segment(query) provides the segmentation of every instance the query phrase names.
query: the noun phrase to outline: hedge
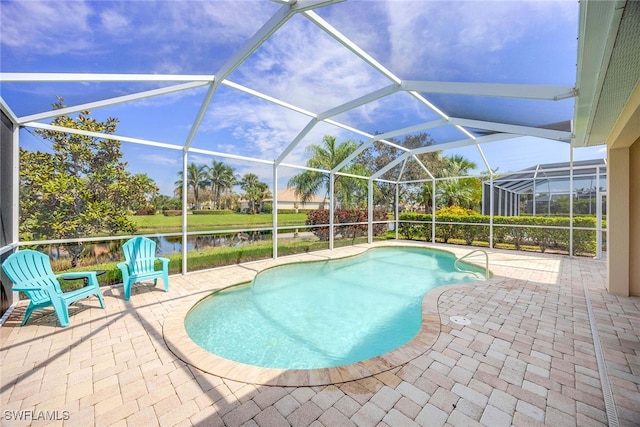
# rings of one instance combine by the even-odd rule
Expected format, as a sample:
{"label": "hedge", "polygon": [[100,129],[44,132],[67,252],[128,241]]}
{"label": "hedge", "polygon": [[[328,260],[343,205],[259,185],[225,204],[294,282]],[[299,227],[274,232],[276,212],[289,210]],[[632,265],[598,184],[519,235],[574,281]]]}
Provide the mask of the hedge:
{"label": "hedge", "polygon": [[291,214],[304,213],[308,213],[314,211],[314,209],[278,209],[278,214]]}
{"label": "hedge", "polygon": [[[524,246],[537,246],[541,252],[545,252],[549,247],[569,252],[570,221],[567,217],[532,217],[510,216],[493,216],[493,229],[494,243],[514,245],[515,249],[520,249]],[[463,240],[467,245],[472,245],[476,242],[489,242],[489,225],[490,217],[486,215],[455,215],[443,214],[436,216],[436,239],[446,243],[451,239]],[[587,228],[591,230],[573,229],[573,254],[594,254],[596,250],[596,219],[592,217],[575,217],[572,222],[574,227]],[[405,239],[414,239],[423,238],[430,241],[432,231],[432,214],[402,213],[399,218],[401,222],[399,226],[399,232]]]}
{"label": "hedge", "polygon": [[233,210],[223,209],[204,209],[202,210],[192,210],[192,214],[197,215],[224,215],[233,214],[234,212]]}
{"label": "hedge", "polygon": [[[367,234],[368,226],[368,211],[365,209],[336,209],[334,216],[334,231],[336,235],[340,235],[343,239],[350,238],[354,239]],[[329,224],[330,220],[328,209],[319,209],[307,213],[306,225],[324,225]],[[321,226],[319,227],[314,227],[310,230],[322,241],[329,241],[329,226]],[[385,233],[388,227],[386,223],[373,224],[373,235],[378,236]],[[382,210],[373,210],[373,221],[387,221],[388,217],[386,211]],[[351,224],[353,225],[339,225],[341,224]],[[365,223],[363,224],[354,224],[355,223]]]}

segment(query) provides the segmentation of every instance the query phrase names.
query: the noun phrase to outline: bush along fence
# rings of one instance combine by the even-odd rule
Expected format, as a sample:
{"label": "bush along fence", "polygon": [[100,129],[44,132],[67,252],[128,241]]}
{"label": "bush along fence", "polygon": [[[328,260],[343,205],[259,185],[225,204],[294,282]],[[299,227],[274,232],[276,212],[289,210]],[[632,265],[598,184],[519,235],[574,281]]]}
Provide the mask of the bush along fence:
{"label": "bush along fence", "polygon": [[[353,239],[367,234],[368,226],[368,211],[365,209],[336,209],[334,212],[334,233],[336,237],[340,237],[344,239]],[[315,226],[320,225],[324,226],[314,227],[310,230],[318,237],[320,241],[328,241],[330,231],[328,225],[330,221],[330,211],[327,209],[320,209],[309,212],[307,216],[306,224]],[[382,210],[373,210],[373,235],[378,236],[384,234],[388,228],[387,224],[388,218],[386,211]],[[379,221],[386,221],[383,223],[375,223]]]}
{"label": "bush along fence", "polygon": [[[525,247],[538,249],[544,253],[547,249],[569,253],[570,225],[570,219],[566,217],[531,217],[493,216],[493,227],[494,245],[503,245],[507,247],[514,247],[517,251]],[[487,246],[489,241],[490,225],[490,219],[489,215],[469,214],[458,215],[446,214],[436,214],[435,235],[436,240],[445,243],[451,240],[461,240],[468,245]],[[596,219],[592,217],[573,217],[573,255],[594,255],[596,251]],[[422,239],[431,240],[432,232],[432,214],[404,213],[400,215],[399,233],[404,239],[417,240]]]}

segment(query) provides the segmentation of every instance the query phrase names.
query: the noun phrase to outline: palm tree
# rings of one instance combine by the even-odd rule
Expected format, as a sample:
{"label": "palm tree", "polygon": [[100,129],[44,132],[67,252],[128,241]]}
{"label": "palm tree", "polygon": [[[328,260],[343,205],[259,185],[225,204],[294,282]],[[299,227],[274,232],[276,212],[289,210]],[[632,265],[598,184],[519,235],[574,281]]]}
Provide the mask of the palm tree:
{"label": "palm tree", "polygon": [[[307,166],[315,169],[332,170],[357,149],[358,145],[355,141],[348,140],[340,144],[336,144],[336,138],[325,134],[322,145],[311,145],[306,149],[310,154],[310,158],[307,162]],[[325,193],[325,199],[329,197],[330,187],[330,175],[327,173],[308,170],[292,177],[288,183],[288,188],[295,187],[295,194],[304,203],[309,201],[315,194],[324,189]],[[346,207],[356,205],[366,192],[367,183],[363,180],[337,175],[334,182],[336,194],[339,202]],[[370,173],[362,164],[353,164],[341,169],[345,172],[365,176]]]}
{"label": "palm tree", "polygon": [[[197,209],[199,206],[199,190],[204,188],[208,185],[207,170],[206,164],[198,166],[194,163],[190,163],[187,168],[187,191],[193,188],[194,203]],[[177,194],[182,195],[183,177],[183,172],[179,170],[178,175],[179,179],[175,183],[175,190]]]}
{"label": "palm tree", "polygon": [[245,192],[245,197],[249,203],[249,207],[251,214],[255,213],[261,209],[263,200],[271,195],[267,184],[260,181],[258,176],[252,173],[248,173],[243,176],[240,185]]}
{"label": "palm tree", "polygon": [[478,166],[474,162],[461,155],[457,154],[446,158],[446,166],[442,172],[443,177],[450,177],[450,179],[439,182],[437,185],[438,194],[444,205],[449,207],[454,206],[468,207],[473,208],[477,203],[476,199],[477,193],[476,189],[478,180],[473,178],[458,178],[466,175]]}
{"label": "palm tree", "polygon": [[459,154],[456,154],[445,158],[446,162],[444,173],[447,175],[444,175],[452,177],[468,175],[469,172],[477,167],[476,163],[470,160]]}
{"label": "palm tree", "polygon": [[225,191],[231,190],[236,183],[236,178],[234,174],[234,170],[231,166],[227,165],[220,161],[213,160],[211,165],[208,169],[208,178],[211,186],[214,208],[219,210],[220,206],[220,200]]}

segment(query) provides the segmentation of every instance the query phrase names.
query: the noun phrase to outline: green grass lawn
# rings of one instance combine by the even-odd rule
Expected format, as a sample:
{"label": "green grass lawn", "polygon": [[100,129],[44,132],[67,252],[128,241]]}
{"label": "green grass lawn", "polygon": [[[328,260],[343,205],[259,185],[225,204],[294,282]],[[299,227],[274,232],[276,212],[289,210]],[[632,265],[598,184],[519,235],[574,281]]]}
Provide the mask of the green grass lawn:
{"label": "green grass lawn", "polygon": [[[253,215],[245,214],[234,214],[216,215],[187,215],[188,231],[201,231],[235,229],[269,227],[273,224],[273,214],[257,214]],[[182,216],[166,216],[159,214],[158,215],[134,216],[128,217],[137,225],[137,234],[147,234],[177,232],[182,230]],[[278,214],[278,226],[284,226],[305,225],[306,217],[306,213],[300,213],[296,214]]]}

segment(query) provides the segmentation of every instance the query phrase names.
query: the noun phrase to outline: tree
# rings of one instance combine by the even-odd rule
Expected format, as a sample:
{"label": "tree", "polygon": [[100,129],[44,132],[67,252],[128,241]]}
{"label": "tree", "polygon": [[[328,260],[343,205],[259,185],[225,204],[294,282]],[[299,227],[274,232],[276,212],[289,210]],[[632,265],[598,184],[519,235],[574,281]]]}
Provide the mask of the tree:
{"label": "tree", "polygon": [[159,194],[159,190],[152,178],[150,178],[147,174],[141,173],[133,176],[134,186],[144,191],[144,199],[142,202],[139,200],[131,200],[129,208],[131,210],[142,210],[140,209],[154,210],[155,208],[153,201]]}
{"label": "tree", "polygon": [[151,202],[157,212],[158,210],[163,211],[168,209],[171,210],[177,210],[181,209],[182,203],[180,199],[164,195],[156,195],[151,201]]}
{"label": "tree", "polygon": [[267,183],[260,182],[258,176],[252,173],[248,173],[243,176],[240,183],[241,188],[245,191],[245,197],[249,203],[249,210],[251,214],[257,213],[257,212],[262,210],[262,204],[265,199],[271,196]]}
{"label": "tree", "polygon": [[446,166],[442,173],[443,177],[451,177],[449,179],[438,182],[437,187],[437,193],[443,205],[450,206],[458,206],[468,208],[475,208],[479,203],[481,195],[481,187],[479,198],[478,188],[481,184],[479,179],[473,178],[458,178],[467,174],[477,167],[475,163],[467,159],[461,155],[457,154],[445,158],[446,160]]}
{"label": "tree", "polygon": [[[135,224],[127,218],[129,208],[138,204],[146,204],[148,195],[157,194],[158,189],[152,180],[133,175],[126,170],[128,164],[122,161],[121,142],[114,139],[93,137],[51,130],[39,130],[35,132],[44,139],[52,141],[52,153],[20,150],[20,232],[22,240],[70,239],[101,234],[135,233]],[[75,120],[65,115],[54,118],[52,125],[92,132],[114,134],[119,120],[111,117],[102,123],[90,117],[90,111],[81,111]],[[72,258],[72,265],[76,266],[83,249],[82,242],[66,246]],[[53,105],[54,109],[64,108],[63,99],[59,98]]]}
{"label": "tree", "polygon": [[[366,165],[369,170],[376,171],[382,168],[406,151],[397,147],[400,146],[410,150],[431,146],[435,143],[426,132],[407,136],[401,141],[390,139],[392,145],[379,141],[375,141],[370,148],[364,151],[358,156],[357,161]],[[437,177],[445,166],[440,150],[416,155],[419,162],[412,157],[404,164],[399,164],[382,176],[393,181],[400,179],[407,181],[422,179],[429,177],[424,168]],[[431,182],[422,185],[400,186],[400,200],[410,198],[425,206],[426,211],[431,204],[431,199],[426,196],[431,194]],[[379,206],[386,206],[395,211],[395,184],[384,182],[378,182],[374,188],[374,205]]]}
{"label": "tree", "polygon": [[[201,189],[205,189],[208,185],[207,165],[201,165],[199,166],[194,163],[192,163],[187,166],[187,192],[191,188],[194,199],[194,204],[196,208],[199,208],[200,192]],[[183,178],[183,171],[179,171],[177,174],[179,179],[175,182],[175,191],[178,195],[182,196]]]}
{"label": "tree", "polygon": [[[358,145],[355,141],[348,140],[336,145],[336,138],[325,134],[322,145],[311,145],[307,148],[310,158],[307,162],[307,167],[331,171],[357,149]],[[316,194],[323,190],[325,199],[329,197],[330,189],[330,173],[308,170],[292,177],[287,184],[295,189],[296,196],[300,197],[303,203],[307,202]],[[366,200],[367,186],[367,181],[360,179],[345,176],[335,175],[334,185],[337,199],[343,208],[356,206],[359,202]],[[369,171],[363,164],[355,163],[342,168],[342,172],[365,176],[369,175]]]}
{"label": "tree", "polygon": [[424,213],[431,213],[433,205],[433,191],[432,182],[430,181],[421,185],[412,193],[413,199],[416,203],[418,205],[424,206]]}
{"label": "tree", "polygon": [[213,160],[211,165],[208,169],[208,179],[211,185],[211,188],[213,200],[213,206],[216,210],[221,208],[221,199],[224,193],[231,190],[237,181],[234,170],[231,166],[227,165],[220,161]]}

